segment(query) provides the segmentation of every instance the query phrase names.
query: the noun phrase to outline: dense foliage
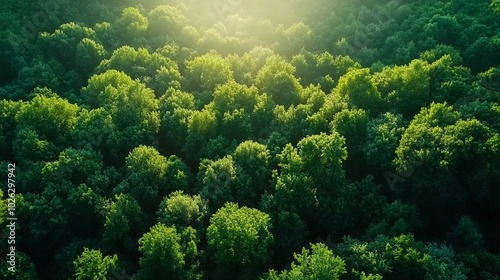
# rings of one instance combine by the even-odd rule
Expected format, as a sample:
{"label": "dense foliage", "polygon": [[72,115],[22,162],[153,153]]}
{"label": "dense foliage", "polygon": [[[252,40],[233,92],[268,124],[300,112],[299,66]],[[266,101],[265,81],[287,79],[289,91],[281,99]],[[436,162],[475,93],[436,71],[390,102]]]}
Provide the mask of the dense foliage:
{"label": "dense foliage", "polygon": [[500,4],[499,0],[403,0],[339,1],[145,0],[25,1],[2,0],[0,6],[0,223],[3,233],[0,248],[7,253],[8,163],[16,163],[16,273],[9,271],[5,254],[0,265],[0,279],[332,279],[351,280],[408,279],[500,279]]}

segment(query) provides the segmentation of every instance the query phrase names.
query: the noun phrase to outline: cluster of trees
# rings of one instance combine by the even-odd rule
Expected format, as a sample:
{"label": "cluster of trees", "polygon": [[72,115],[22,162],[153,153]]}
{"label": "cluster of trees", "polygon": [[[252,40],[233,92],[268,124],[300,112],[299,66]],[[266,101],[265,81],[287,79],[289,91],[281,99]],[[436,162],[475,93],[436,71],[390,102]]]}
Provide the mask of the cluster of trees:
{"label": "cluster of trees", "polygon": [[[212,279],[500,279],[500,223],[500,65],[500,1],[315,1],[172,1],[82,1],[77,3],[64,0],[22,2],[10,0],[0,3],[0,91],[0,177],[7,178],[7,163],[16,163],[17,268],[14,274],[0,264],[1,279],[181,279],[185,280]],[[7,180],[0,184],[0,225],[7,234]],[[0,247],[6,252],[8,244],[3,238]]]}

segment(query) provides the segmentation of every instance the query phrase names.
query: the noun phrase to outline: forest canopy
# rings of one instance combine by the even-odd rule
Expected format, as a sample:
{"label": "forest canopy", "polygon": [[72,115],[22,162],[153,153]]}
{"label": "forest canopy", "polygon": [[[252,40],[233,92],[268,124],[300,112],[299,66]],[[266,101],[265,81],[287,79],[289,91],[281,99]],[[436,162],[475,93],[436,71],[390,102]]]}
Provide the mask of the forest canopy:
{"label": "forest canopy", "polygon": [[23,1],[5,0],[0,3],[0,213],[1,279],[134,279],[225,280],[317,279],[364,280],[397,279],[500,279],[500,13],[499,0],[375,0],[369,1],[243,0],[105,0],[43,0]]}

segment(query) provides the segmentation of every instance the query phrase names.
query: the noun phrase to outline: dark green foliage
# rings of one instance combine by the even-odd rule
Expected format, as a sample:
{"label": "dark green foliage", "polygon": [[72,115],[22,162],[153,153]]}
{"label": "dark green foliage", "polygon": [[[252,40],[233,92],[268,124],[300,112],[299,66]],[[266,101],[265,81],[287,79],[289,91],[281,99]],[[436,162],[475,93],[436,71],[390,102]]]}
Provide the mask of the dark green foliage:
{"label": "dark green foliage", "polygon": [[136,251],[136,241],[147,227],[145,227],[145,216],[136,200],[130,196],[123,193],[115,196],[115,201],[113,201],[109,207],[109,211],[106,216],[105,228],[102,238],[104,243],[104,247],[112,251],[119,252],[123,254],[131,253]]}
{"label": "dark green foliage", "polygon": [[359,280],[402,279],[500,279],[500,225],[500,55],[500,2],[496,0],[411,1],[241,0],[86,1],[48,0],[19,1],[5,0],[0,3],[0,217],[2,251],[10,250],[8,218],[16,215],[16,275],[1,267],[0,279],[181,279],[185,280],[326,279]]}

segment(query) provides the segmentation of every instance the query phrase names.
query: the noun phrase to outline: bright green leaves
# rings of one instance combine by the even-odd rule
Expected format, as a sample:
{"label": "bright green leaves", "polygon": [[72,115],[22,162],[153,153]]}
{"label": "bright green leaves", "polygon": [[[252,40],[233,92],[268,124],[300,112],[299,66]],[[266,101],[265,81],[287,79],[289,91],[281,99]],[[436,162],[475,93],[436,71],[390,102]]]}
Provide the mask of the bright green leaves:
{"label": "bright green leaves", "polygon": [[115,193],[123,192],[131,194],[139,203],[143,207],[150,209],[155,209],[163,197],[169,193],[176,190],[187,190],[188,185],[190,178],[190,172],[186,165],[181,160],[175,156],[170,156],[168,159],[160,154],[157,150],[151,147],[139,146],[132,151],[126,159],[126,163],[128,170],[128,177],[115,189]]}
{"label": "bright green leaves", "polygon": [[206,108],[201,111],[193,111],[189,116],[187,120],[187,135],[186,142],[183,147],[183,151],[188,155],[190,161],[196,161],[199,155],[199,151],[208,140],[216,136],[218,124],[216,116],[214,111]]}
{"label": "bright green leaves", "polygon": [[255,84],[261,92],[269,94],[277,105],[282,105],[288,108],[291,104],[298,104],[299,100],[299,95],[302,89],[302,88],[299,82],[293,75],[296,68],[278,56],[273,56],[267,59],[266,64],[258,73],[255,80]]}
{"label": "bright green leaves", "polygon": [[177,231],[175,227],[168,227],[160,222],[153,227],[139,239],[139,251],[143,255],[140,259],[140,269],[136,275],[137,279],[159,279],[168,275],[169,279],[184,280],[189,280],[202,279],[198,269],[198,253],[196,231],[189,226],[181,231]]}
{"label": "bright green leaves", "polygon": [[99,67],[102,70],[115,69],[113,70],[123,71],[135,79],[139,79],[149,87],[155,91],[156,96],[162,96],[168,88],[180,89],[181,76],[177,63],[169,58],[157,53],[150,54],[146,49],[142,48],[135,49],[128,46],[124,46],[114,51],[110,59],[102,61]]}
{"label": "bright green leaves", "polygon": [[161,123],[160,130],[160,138],[165,141],[161,141],[161,145],[170,153],[178,154],[182,148],[188,136],[188,128],[190,116],[193,114],[195,107],[195,101],[193,95],[178,90],[170,89],[165,93],[160,100],[160,119]]}
{"label": "bright green leaves", "polygon": [[87,248],[85,248],[83,253],[74,261],[75,271],[76,280],[103,280],[108,279],[112,276],[112,272],[117,270],[118,266],[118,258],[116,255],[112,256],[107,256],[103,257],[100,250],[90,250]]}
{"label": "bright green leaves", "polygon": [[136,8],[130,7],[124,9],[120,18],[113,23],[113,27],[118,37],[122,39],[123,42],[130,42],[134,39],[145,35],[145,32],[148,28],[148,19]]}
{"label": "bright green leaves", "polygon": [[352,108],[357,108],[367,110],[371,110],[372,115],[379,112],[381,104],[381,95],[371,77],[369,69],[351,69],[347,74],[341,77],[336,88],[333,90],[347,101]]}
{"label": "bright green leaves", "polygon": [[[2,191],[0,189],[0,225],[4,225],[3,224],[7,216],[7,211],[8,207],[7,198],[4,199],[4,196]],[[8,197],[8,193],[6,196]]]}
{"label": "bright green leaves", "polygon": [[[155,116],[154,111],[158,110],[158,101],[154,99],[154,95],[151,90],[146,87],[138,81],[134,81],[128,76],[122,72],[114,70],[110,70],[102,74],[93,76],[88,82],[88,86],[82,89],[83,101],[94,108],[98,107],[102,107],[110,112],[120,127],[127,125],[119,122],[127,120],[133,123],[143,123],[151,125],[155,125]],[[145,119],[141,121],[134,120],[133,117],[141,117]]]}
{"label": "bright green leaves", "polygon": [[479,121],[474,119],[475,120],[459,121],[454,125],[446,127],[445,130],[445,134],[443,141],[445,151],[443,151],[446,161],[456,166],[461,165],[464,169],[456,171],[458,172],[464,172],[468,169],[472,168],[474,163],[486,156],[487,151],[485,144],[490,138],[492,136],[489,128],[485,126]]}
{"label": "bright green leaves", "polygon": [[414,60],[407,66],[397,66],[393,68],[386,68],[381,72],[374,75],[375,84],[383,97],[387,99],[389,107],[409,118],[418,113],[421,107],[426,106],[429,102],[430,95],[429,88],[430,79],[427,64],[419,60]]}
{"label": "bright green leaves", "polygon": [[394,162],[399,173],[407,177],[411,176],[415,170],[422,166],[428,168],[432,166],[439,169],[440,161],[440,151],[439,146],[444,133],[443,127],[447,125],[453,125],[461,116],[450,107],[445,104],[432,104],[430,108],[426,108],[422,109],[421,113],[417,115],[403,135],[396,153],[397,156]]}
{"label": "bright green leaves", "polygon": [[187,62],[187,70],[185,76],[185,88],[190,91],[205,92],[210,92],[203,94],[208,94],[214,91],[218,85],[221,85],[233,80],[233,71],[232,71],[229,63],[225,60],[216,52],[210,52],[210,53],[197,57]]}
{"label": "bright green leaves", "polygon": [[144,177],[151,181],[160,180],[165,176],[167,167],[167,159],[163,156],[158,153],[154,148],[150,147],[140,146],[132,151],[127,158],[127,166],[130,173],[144,174]]}
{"label": "bright green leaves", "polygon": [[415,125],[420,124],[427,124],[432,127],[450,125],[454,123],[459,120],[460,116],[458,112],[454,111],[452,107],[447,105],[446,103],[442,104],[443,103],[433,103],[430,107],[426,108],[422,108],[421,112],[415,116],[414,120],[412,121]]}
{"label": "bright green leaves", "polygon": [[99,75],[95,75],[89,79],[88,86],[82,89],[82,98],[85,104],[89,105],[93,108],[102,107],[109,104],[113,103],[117,97],[116,88],[121,90],[131,86],[133,80],[123,72],[119,72],[115,70],[111,70]]}
{"label": "bright green leaves", "polygon": [[500,12],[500,1],[496,0],[493,0],[489,6],[495,13],[499,14]]}
{"label": "bright green leaves", "polygon": [[232,81],[218,87],[215,91],[213,95],[214,110],[219,114],[223,114],[227,112],[232,112],[235,108],[242,109],[247,113],[253,112],[254,108],[257,104],[259,100],[259,96],[258,91],[256,87],[248,87],[244,85],[241,85],[233,81]]}
{"label": "bright green leaves", "polygon": [[308,220],[312,219],[318,208],[317,188],[315,186],[311,178],[302,173],[285,173],[280,175],[277,179],[274,192],[271,194],[264,195],[262,199],[262,206],[265,211],[273,214],[273,217],[283,211],[298,214],[303,220]]}
{"label": "bright green leaves", "polygon": [[333,252],[327,248],[324,244],[318,243],[320,244],[311,244],[311,249],[303,249],[301,254],[294,254],[295,259],[296,261],[291,264],[290,270],[286,270],[279,273],[273,270],[272,270],[262,279],[273,280],[310,280],[337,280],[346,273],[345,262],[340,257],[334,256]]}
{"label": "bright green leaves", "polygon": [[[82,89],[83,101],[87,104],[94,108],[102,107],[111,118],[98,121],[108,123],[107,127],[109,135],[105,141],[110,151],[109,157],[115,162],[120,162],[133,148],[142,144],[149,145],[155,144],[155,138],[158,132],[160,124],[158,108],[158,100],[154,98],[154,93],[138,81],[134,81],[128,76],[122,72],[114,70],[110,70],[102,74],[93,76],[89,81],[88,86]],[[103,114],[98,118],[105,118]]]}
{"label": "bright green leaves", "polygon": [[176,191],[164,198],[160,205],[157,213],[159,222],[160,222],[168,226],[174,226],[178,228],[184,228],[190,226],[196,228],[200,228],[202,225],[202,219],[205,213],[205,207],[199,195],[192,196],[185,194],[181,191]]}
{"label": "bright green leaves", "polygon": [[344,172],[342,168],[342,162],[347,158],[347,154],[344,148],[345,140],[337,133],[333,133],[329,135],[322,133],[323,134],[307,137],[300,141],[297,146],[301,158],[303,163],[303,169],[319,184],[325,184],[325,188],[329,184],[340,184],[344,178]]}
{"label": "bright green leaves", "polygon": [[231,203],[227,203],[224,207],[220,209],[214,214],[210,220],[210,225],[207,230],[207,237],[210,248],[215,251],[216,263],[220,265],[236,265],[240,266],[251,265],[262,265],[268,260],[269,254],[268,249],[273,241],[273,237],[270,232],[271,224],[270,217],[266,214],[258,210],[245,207],[239,208],[237,204]]}
{"label": "bright green leaves", "polygon": [[40,135],[44,139],[58,143],[64,140],[64,138],[73,128],[77,120],[77,116],[80,109],[77,105],[72,104],[58,97],[48,97],[36,95],[30,103],[21,108],[16,117],[19,129],[26,127],[32,129]]}
{"label": "bright green leaves", "polygon": [[168,275],[173,279],[185,279],[186,272],[184,269],[185,265],[184,254],[181,247],[181,238],[175,228],[166,227],[166,226],[160,223],[152,227],[139,241],[139,250],[142,255],[140,262],[141,269],[136,277],[139,279],[156,279]]}
{"label": "bright green leaves", "polygon": [[335,222],[331,219],[332,215],[343,213],[344,209],[352,209],[350,203],[345,203],[355,193],[356,187],[346,185],[345,176],[342,164],[347,155],[344,146],[344,138],[335,132],[329,135],[324,134],[309,136],[300,141],[295,149],[290,143],[284,148],[282,153],[277,156],[279,160],[280,173],[275,173],[275,187],[274,192],[268,192],[262,199],[262,207],[275,218],[283,211],[294,213],[298,215],[313,227],[343,230],[346,223],[336,220]]}

